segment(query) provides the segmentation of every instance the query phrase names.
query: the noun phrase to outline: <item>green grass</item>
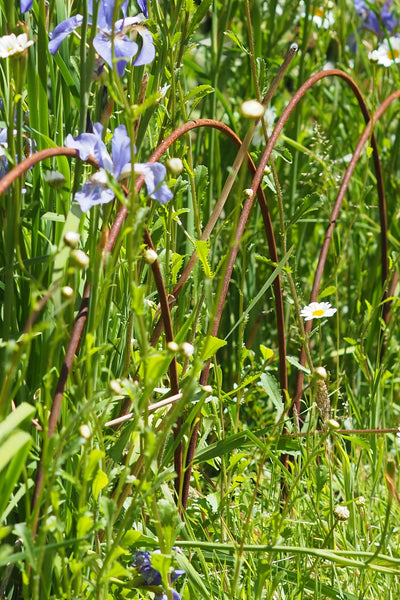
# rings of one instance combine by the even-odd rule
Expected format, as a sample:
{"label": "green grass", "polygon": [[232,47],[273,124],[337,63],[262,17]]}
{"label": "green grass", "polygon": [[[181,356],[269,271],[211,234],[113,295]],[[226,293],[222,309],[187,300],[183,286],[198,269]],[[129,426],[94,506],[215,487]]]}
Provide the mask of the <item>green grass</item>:
{"label": "green grass", "polygon": [[[252,0],[152,0],[146,25],[155,42],[156,58],[144,67],[128,64],[122,77],[107,66],[93,76],[97,64],[85,1],[35,0],[31,11],[21,15],[18,3],[0,0],[1,35],[26,32],[34,44],[23,52],[0,60],[0,129],[8,128],[7,145],[1,145],[0,168],[9,171],[27,155],[45,151],[45,157],[0,189],[0,597],[8,600],[161,598],[161,586],[147,587],[131,564],[136,551],[150,550],[168,596],[170,584],[184,599],[319,600],[397,599],[400,593],[400,507],[398,485],[400,415],[398,265],[399,250],[398,199],[399,64],[384,67],[367,59],[382,40],[363,28],[350,0],[326,7],[334,19],[326,29],[312,19],[319,4]],[[123,124],[136,147],[135,161],[145,163],[151,156],[167,166],[166,180],[175,197],[164,206],[148,197],[137,176],[113,184],[117,199],[82,214],[73,195],[96,170],[96,162],[56,153],[70,132],[75,137],[86,130],[89,121],[103,123],[107,149],[117,126]],[[332,73],[313,84],[290,113],[268,159],[262,162],[267,140],[250,141],[254,123],[240,112],[245,99],[262,99],[277,85],[269,101],[279,118],[310,76],[328,67],[341,70],[356,83],[371,114],[394,92],[393,101],[373,127],[382,168],[388,231],[382,226],[373,138],[370,131],[347,185],[322,267],[321,285],[313,288],[321,250],[342,181],[366,124],[351,82]],[[83,14],[87,25],[68,37],[54,57],[47,51],[49,29],[75,13]],[[311,300],[328,301],[338,310],[333,316],[307,324],[299,313]],[[64,234],[79,233],[77,246],[89,259],[80,263]],[[251,205],[254,171],[260,164],[261,192]],[[63,176],[59,186],[48,185],[48,174],[56,170]],[[176,567],[186,572],[171,584],[169,577]],[[290,44],[298,44],[298,51],[284,64]],[[315,368],[325,367],[328,378],[318,381]],[[128,16],[140,11],[135,1],[128,1]],[[171,168],[171,158],[181,158],[184,170]],[[153,247],[158,259],[152,263],[145,251]],[[245,143],[241,153],[233,140],[235,134]],[[329,414],[322,419],[318,409],[323,401]],[[352,34],[358,43],[356,53],[349,48]],[[254,167],[248,164],[244,151],[247,145]],[[387,244],[387,266],[381,246]],[[113,17],[121,17],[119,1]]]}

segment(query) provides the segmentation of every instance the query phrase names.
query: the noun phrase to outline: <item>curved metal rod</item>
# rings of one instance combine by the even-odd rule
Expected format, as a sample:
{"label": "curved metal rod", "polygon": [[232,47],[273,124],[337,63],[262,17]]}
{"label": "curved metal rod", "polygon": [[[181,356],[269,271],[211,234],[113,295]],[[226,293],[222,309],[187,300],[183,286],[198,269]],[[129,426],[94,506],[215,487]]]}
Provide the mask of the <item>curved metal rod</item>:
{"label": "curved metal rod", "polygon": [[[266,146],[257,168],[251,188],[254,194],[260,186],[265,168],[269,160],[274,147],[283,128],[294,109],[309,89],[319,81],[327,77],[338,77],[344,80],[353,92],[360,106],[365,122],[370,122],[370,115],[361,91],[353,79],[343,71],[336,69],[332,69],[316,73],[305,82],[294,95],[279,118]],[[379,157],[379,151],[375,135],[371,127],[370,133],[374,164],[377,181],[379,209],[381,225],[381,246],[382,280],[383,286],[389,277],[388,264],[387,229],[386,204],[384,189],[382,169]],[[320,262],[315,277],[312,294],[311,301],[317,297],[326,258],[325,254]],[[295,394],[296,403],[299,389],[301,393],[304,374],[299,370]],[[306,326],[306,332],[311,331],[312,321],[307,321]],[[305,364],[305,352],[302,348],[301,355],[302,364]],[[332,233],[335,224],[331,218]],[[390,308],[384,306],[384,311]],[[327,253],[329,242],[326,248]]]}
{"label": "curved metal rod", "polygon": [[[387,287],[389,276],[388,262],[386,205],[384,197],[383,180],[380,162],[377,148],[373,144],[376,140],[373,130],[377,122],[393,101],[400,97],[400,90],[390,95],[378,108],[371,119],[367,123],[358,143],[344,176],[332,210],[330,221],[324,239],[320,254],[310,298],[310,302],[315,301],[318,295],[319,288],[330,244],[343,200],[345,195],[356,165],[361,155],[363,148],[370,136],[373,146],[374,162],[379,164],[380,169],[377,173],[377,180],[380,203],[381,235],[382,285]],[[304,373],[299,370],[297,379],[294,400],[298,409],[303,386]],[[389,317],[390,306],[390,302],[384,302],[383,307],[383,318],[386,323]],[[312,326],[312,321],[305,322],[305,329],[306,333],[310,333]],[[300,357],[300,364],[305,365],[305,353],[303,348]],[[387,296],[387,291],[384,287],[383,294],[383,301]]]}

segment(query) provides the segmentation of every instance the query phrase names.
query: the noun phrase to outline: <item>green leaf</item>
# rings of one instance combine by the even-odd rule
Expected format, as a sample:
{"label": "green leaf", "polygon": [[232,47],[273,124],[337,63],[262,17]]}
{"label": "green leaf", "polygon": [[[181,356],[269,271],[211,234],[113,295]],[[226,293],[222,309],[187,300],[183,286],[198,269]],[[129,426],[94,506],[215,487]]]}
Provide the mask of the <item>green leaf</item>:
{"label": "green leaf", "polygon": [[92,490],[95,500],[97,500],[101,490],[105,488],[107,486],[108,482],[108,477],[106,473],[100,469],[99,469],[96,474],[92,484]]}
{"label": "green leaf", "polygon": [[17,452],[27,444],[31,445],[30,444],[32,440],[30,435],[28,433],[21,431],[14,431],[8,438],[0,447],[0,471],[2,471],[6,466],[14,457]]}
{"label": "green leaf", "polygon": [[200,261],[202,263],[205,274],[208,279],[213,279],[214,275],[208,261],[208,256],[210,251],[210,247],[208,242],[203,240],[199,240],[195,242],[196,250]]}
{"label": "green leaf", "polygon": [[279,385],[275,378],[269,373],[263,373],[260,377],[260,381],[263,388],[269,397],[272,401],[276,409],[276,421],[278,421],[284,411],[284,405]]}
{"label": "green leaf", "polygon": [[0,424],[0,443],[9,435],[20,425],[25,421],[32,418],[35,412],[35,408],[31,405],[25,402],[23,402],[3,420]]}
{"label": "green leaf", "polygon": [[309,374],[312,372],[308,368],[300,364],[300,363],[296,357],[287,355],[286,358],[287,362],[294,366],[298,369],[302,371],[307,374]]}
{"label": "green leaf", "polygon": [[205,341],[201,353],[201,360],[206,361],[210,358],[215,355],[218,350],[223,347],[227,344],[227,342],[216,337],[208,336]]}
{"label": "green leaf", "polygon": [[260,344],[260,350],[264,361],[269,361],[274,355],[274,351],[270,348],[268,348],[262,344]]}
{"label": "green leaf", "polygon": [[329,286],[323,290],[318,296],[318,300],[322,300],[324,298],[331,295],[335,294],[337,289],[336,286]]}

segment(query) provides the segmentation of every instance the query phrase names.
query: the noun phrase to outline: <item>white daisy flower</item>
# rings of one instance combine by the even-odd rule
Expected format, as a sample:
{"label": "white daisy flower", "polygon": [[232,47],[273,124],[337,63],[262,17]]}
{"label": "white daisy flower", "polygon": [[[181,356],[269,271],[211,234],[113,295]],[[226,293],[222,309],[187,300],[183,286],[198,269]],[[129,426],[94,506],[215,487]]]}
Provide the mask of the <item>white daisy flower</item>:
{"label": "white daisy flower", "polygon": [[331,28],[335,23],[335,17],[332,11],[325,8],[323,6],[317,7],[312,11],[312,20],[318,28],[322,28],[327,30]]}
{"label": "white daisy flower", "polygon": [[386,67],[390,66],[394,63],[400,63],[400,37],[393,36],[388,39],[390,40],[385,39],[379,47],[368,54],[370,60]]}
{"label": "white daisy flower", "polygon": [[17,36],[14,34],[4,36],[0,38],[0,58],[6,58],[11,56],[17,54],[21,53],[34,43],[32,40],[28,40],[27,33],[23,33]]}
{"label": "white daisy flower", "polygon": [[305,318],[305,322],[316,318],[332,317],[335,314],[337,310],[336,308],[332,308],[330,302],[313,302],[308,305],[304,307],[301,311],[300,315]]}

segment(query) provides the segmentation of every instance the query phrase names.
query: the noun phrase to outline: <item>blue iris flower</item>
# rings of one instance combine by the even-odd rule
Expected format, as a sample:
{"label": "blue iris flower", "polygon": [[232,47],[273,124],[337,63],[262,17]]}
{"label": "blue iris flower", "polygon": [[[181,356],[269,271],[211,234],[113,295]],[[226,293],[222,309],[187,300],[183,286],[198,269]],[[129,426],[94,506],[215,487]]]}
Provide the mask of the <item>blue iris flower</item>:
{"label": "blue iris flower", "polygon": [[[154,600],[168,600],[168,597],[163,590],[154,590],[153,587],[160,587],[162,584],[162,580],[160,572],[152,566],[151,553],[148,551],[138,551],[134,554],[132,566],[136,569],[137,573],[141,576],[142,580],[136,587],[148,588],[155,593]],[[174,570],[171,577],[171,581],[173,581],[178,577],[184,574],[185,570]],[[176,590],[171,590],[173,600],[181,600],[181,597]]]}
{"label": "blue iris flower", "polygon": [[[131,157],[131,142],[124,125],[120,125],[115,129],[111,143],[112,149],[112,158],[107,150],[102,138],[103,126],[99,123],[95,123],[93,127],[94,133],[82,133],[74,139],[70,133],[67,137],[65,145],[70,148],[78,149],[79,157],[83,160],[87,160],[89,156],[93,156],[99,164],[100,170],[95,173],[86,181],[81,189],[75,194],[75,198],[78,202],[82,211],[86,212],[93,206],[107,203],[113,200],[114,193],[109,184],[109,174],[113,176],[117,181],[129,176],[132,170]],[[143,175],[149,196],[164,205],[173,195],[168,186],[163,182],[166,174],[165,166],[160,163],[155,163],[134,163],[133,168],[135,173]]]}
{"label": "blue iris flower", "polygon": [[[382,37],[386,34],[390,35],[395,27],[399,24],[392,11],[392,0],[387,0],[382,3],[366,2],[363,0],[355,0],[355,8],[357,15],[362,18],[362,23],[359,29],[366,29],[376,34],[377,36]],[[376,6],[376,10],[372,10],[374,6]]]}
{"label": "blue iris flower", "polygon": [[33,4],[33,0],[20,0],[20,12],[23,13],[28,11],[31,10]]}
{"label": "blue iris flower", "polygon": [[[123,18],[118,20],[113,24],[114,8],[115,0],[101,0],[98,11],[97,22],[98,31],[93,40],[93,46],[102,59],[113,69],[113,47],[118,76],[122,76],[128,61],[135,57],[133,64],[137,66],[148,64],[152,62],[155,56],[155,49],[152,35],[142,23],[147,13],[147,5],[146,0],[140,0],[139,5],[145,8],[145,14],[139,14],[133,17],[126,17],[128,0],[124,1],[121,6]],[[48,46],[50,53],[54,55],[58,50],[63,40],[82,25],[83,17],[80,13],[61,22],[50,35],[51,39]],[[125,34],[133,29],[142,37],[142,44],[140,50],[137,43]],[[92,0],[89,0],[88,5],[89,21],[90,23],[93,12]]]}

